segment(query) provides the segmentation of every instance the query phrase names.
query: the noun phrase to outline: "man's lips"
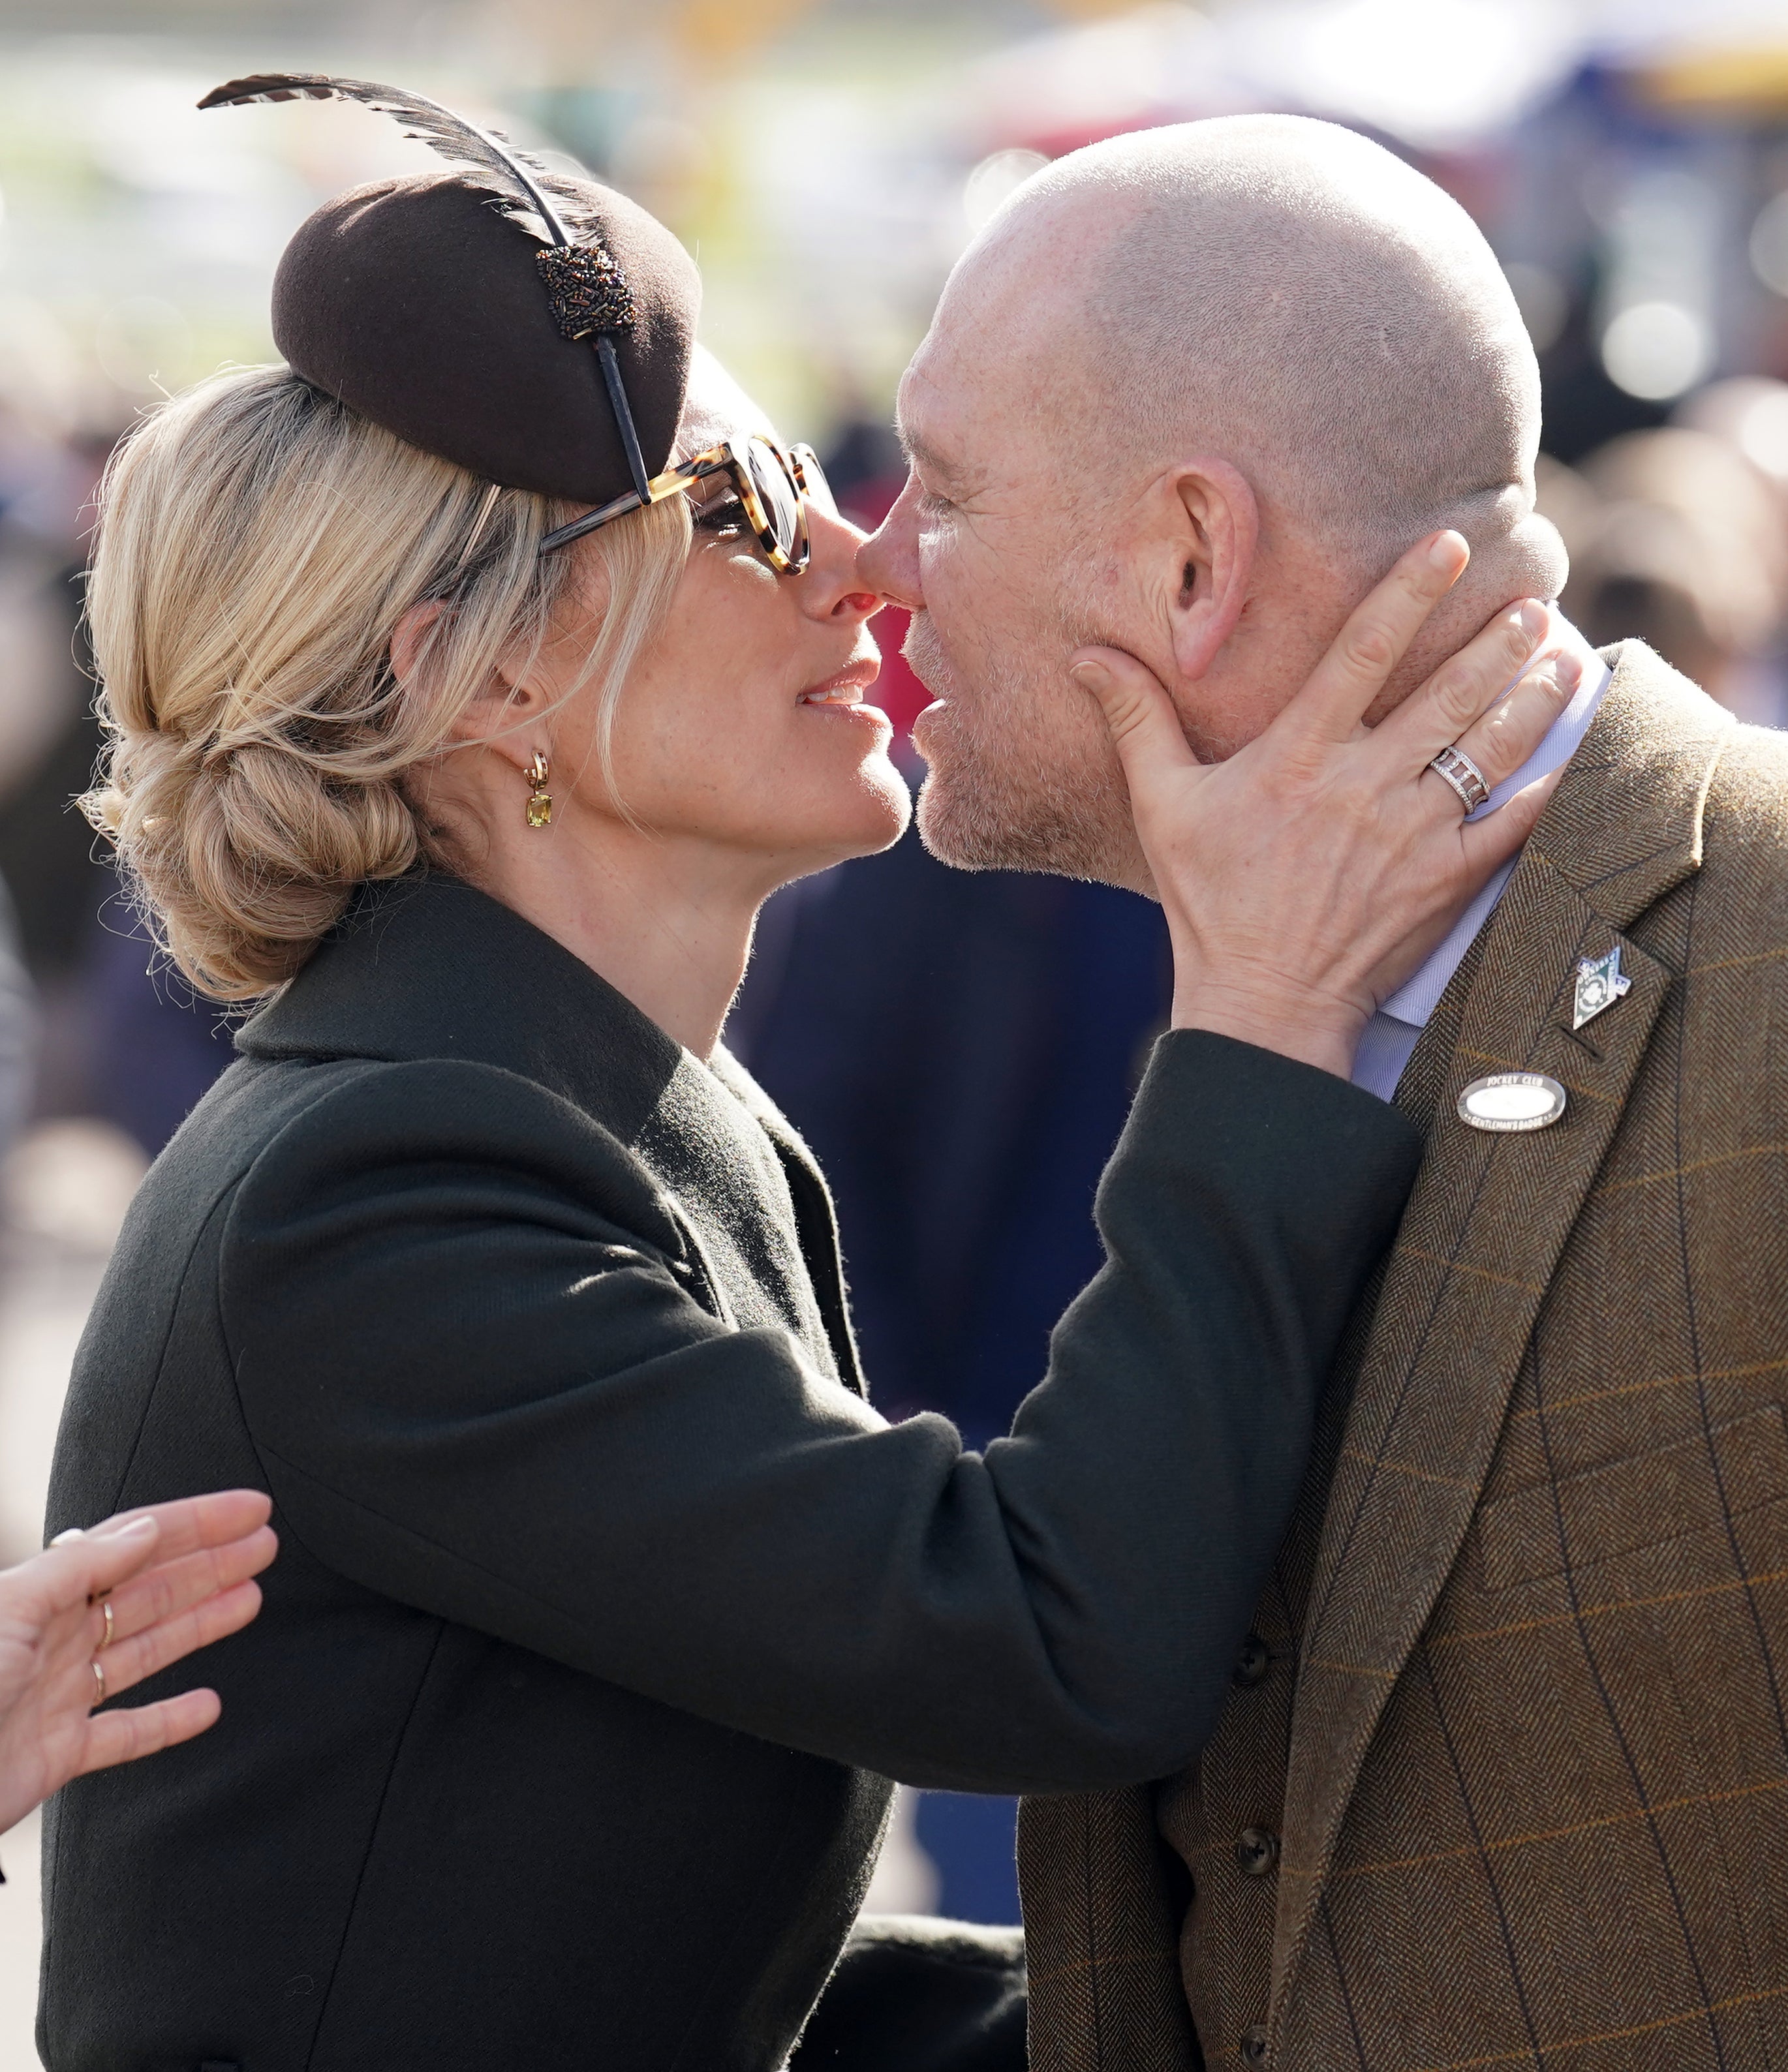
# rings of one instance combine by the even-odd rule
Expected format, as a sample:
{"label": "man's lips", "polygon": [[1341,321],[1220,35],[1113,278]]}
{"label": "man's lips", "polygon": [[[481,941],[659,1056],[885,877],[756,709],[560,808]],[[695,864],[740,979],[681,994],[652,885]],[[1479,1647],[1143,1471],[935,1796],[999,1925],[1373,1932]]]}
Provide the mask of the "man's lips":
{"label": "man's lips", "polygon": [[851,664],[830,679],[800,693],[797,702],[809,705],[860,706],[863,702],[863,693],[880,675],[880,660],[865,659]]}

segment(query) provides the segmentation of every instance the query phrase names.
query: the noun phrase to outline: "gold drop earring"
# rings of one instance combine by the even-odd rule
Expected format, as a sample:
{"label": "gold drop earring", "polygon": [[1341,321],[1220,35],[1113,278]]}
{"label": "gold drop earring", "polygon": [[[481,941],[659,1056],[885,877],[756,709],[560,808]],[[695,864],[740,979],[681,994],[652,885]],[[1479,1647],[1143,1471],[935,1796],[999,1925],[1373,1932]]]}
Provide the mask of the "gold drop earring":
{"label": "gold drop earring", "polygon": [[525,772],[533,788],[525,806],[526,823],[529,828],[539,828],[548,825],[551,820],[553,801],[546,788],[549,770],[547,758],[537,751]]}

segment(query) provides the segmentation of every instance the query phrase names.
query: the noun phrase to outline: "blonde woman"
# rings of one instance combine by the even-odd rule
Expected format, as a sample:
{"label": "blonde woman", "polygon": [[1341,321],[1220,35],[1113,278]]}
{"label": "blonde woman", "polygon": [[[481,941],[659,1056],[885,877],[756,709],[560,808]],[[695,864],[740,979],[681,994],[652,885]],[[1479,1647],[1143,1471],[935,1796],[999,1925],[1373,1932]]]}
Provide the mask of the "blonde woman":
{"label": "blonde woman", "polygon": [[[1150,849],[1189,886],[1246,845],[1257,865],[1207,911],[1100,1204],[1109,1264],[1067,1315],[1011,1435],[978,1457],[937,1416],[888,1426],[864,1397],[826,1186],[801,1144],[719,1041],[760,902],[778,884],[896,840],[908,811],[880,713],[856,535],[712,361],[690,358],[693,275],[666,233],[599,187],[558,190],[599,279],[625,271],[600,355],[548,311],[532,236],[472,176],[385,181],[320,211],[281,266],[275,331],[292,364],[221,376],[149,416],[106,483],[90,603],[113,748],[94,801],[182,968],[219,997],[258,1002],[232,1067],[156,1164],[134,1210],[80,1355],[53,1498],[57,1523],[210,1478],[270,1490],[284,1544],[262,1619],[214,1657],[234,1729],[64,1793],[48,1839],[49,1942],[39,2043],[47,2066],[435,2072],[575,2066],[777,2072],[838,1963],[873,1864],[893,1780],[1000,1792],[1128,1784],[1180,1765],[1209,1727],[1304,1466],[1315,1397],[1342,1322],[1395,1223],[1419,1149],[1399,1112],[1303,1060],[1318,1001],[1370,997],[1412,965],[1532,820],[1526,804],[1463,841],[1420,774],[1450,726],[1426,692],[1370,736],[1350,726],[1465,557],[1446,536],[1407,558],[1263,742],[1157,806]],[[1022,1970],[1013,1937],[913,1934],[858,1945],[822,2007],[801,2062],[990,2068],[1023,2063]],[[1492,783],[1524,758],[1561,701],[1540,681],[1465,739]],[[1534,645],[1513,615],[1479,637],[1448,680],[1483,710]],[[1348,911],[1304,912],[1308,858],[1347,856]]]}

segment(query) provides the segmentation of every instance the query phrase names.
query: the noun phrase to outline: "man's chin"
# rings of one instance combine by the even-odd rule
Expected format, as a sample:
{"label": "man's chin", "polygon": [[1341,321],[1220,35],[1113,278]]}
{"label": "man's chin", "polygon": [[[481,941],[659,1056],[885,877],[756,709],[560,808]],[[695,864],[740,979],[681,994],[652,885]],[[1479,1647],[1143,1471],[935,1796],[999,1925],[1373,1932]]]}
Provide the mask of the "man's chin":
{"label": "man's chin", "polygon": [[921,784],[914,821],[925,849],[939,861],[958,870],[1028,871],[1115,883],[1126,882],[1100,832],[1083,819],[1036,800],[1016,800],[1001,797],[995,788],[975,783],[960,770],[941,773],[933,767]]}
{"label": "man's chin", "polygon": [[926,850],[940,861],[955,868],[969,870],[1007,868],[1003,845],[978,815],[958,812],[949,786],[941,787],[934,772],[925,777],[916,804],[913,824]]}

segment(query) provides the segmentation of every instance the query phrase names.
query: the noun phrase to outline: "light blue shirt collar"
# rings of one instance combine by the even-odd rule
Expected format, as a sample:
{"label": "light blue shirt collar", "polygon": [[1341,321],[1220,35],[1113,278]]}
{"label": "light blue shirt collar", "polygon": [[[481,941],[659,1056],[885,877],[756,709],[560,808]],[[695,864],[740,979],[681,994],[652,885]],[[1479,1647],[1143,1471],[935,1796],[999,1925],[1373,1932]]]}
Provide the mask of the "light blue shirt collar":
{"label": "light blue shirt collar", "polygon": [[[1415,1044],[1447,985],[1500,898],[1519,858],[1502,867],[1481,890],[1438,948],[1410,979],[1385,1001],[1363,1034],[1352,1075],[1353,1083],[1386,1100],[1390,1100]],[[1611,671],[1582,635],[1554,608],[1548,648],[1576,655],[1584,667],[1579,689],[1526,763],[1493,789],[1489,802],[1473,818],[1492,811],[1518,791],[1566,763],[1582,742],[1611,680]]]}

